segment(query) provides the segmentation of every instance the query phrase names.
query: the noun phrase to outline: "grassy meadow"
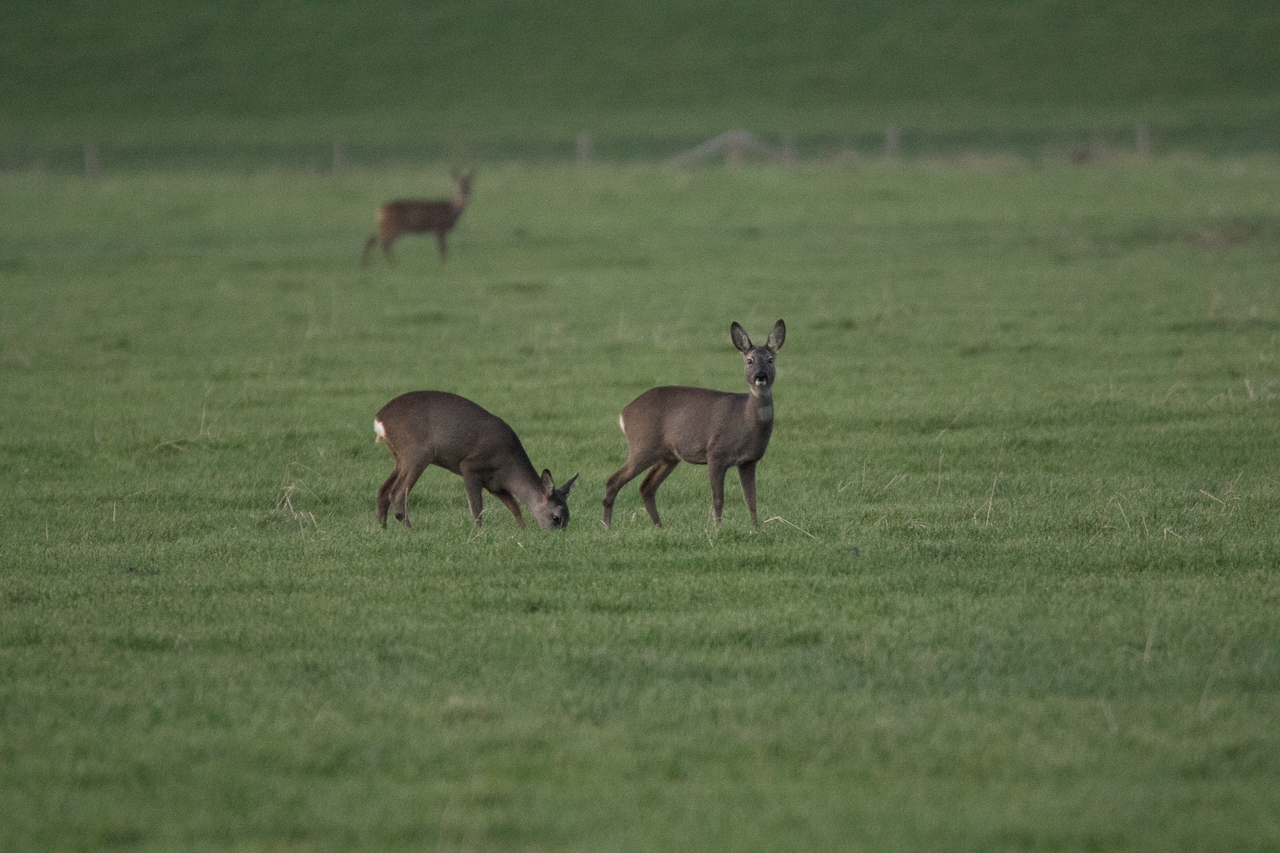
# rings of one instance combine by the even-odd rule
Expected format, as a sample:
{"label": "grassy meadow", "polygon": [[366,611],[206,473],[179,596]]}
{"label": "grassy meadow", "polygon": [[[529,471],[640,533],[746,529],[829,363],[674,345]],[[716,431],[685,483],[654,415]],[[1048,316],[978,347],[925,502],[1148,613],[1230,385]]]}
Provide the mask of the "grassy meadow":
{"label": "grassy meadow", "polygon": [[[358,263],[377,203],[410,187],[427,195],[447,192],[445,166],[322,177],[293,172],[0,175],[0,377],[0,821],[2,849],[709,849],[1273,849],[1280,839],[1280,527],[1280,162],[1258,158],[1117,160],[1093,167],[993,158],[678,170],[661,167],[483,167],[443,267],[430,240],[402,238],[396,266]],[[706,469],[682,465],[658,493],[666,528],[651,527],[633,482],[619,497],[611,530],[599,524],[604,480],[626,457],[616,412],[651,384],[744,385],[728,322],[762,338],[777,317],[789,323],[776,386],[777,428],[758,473],[762,526],[753,530],[731,473],[723,525],[712,527]],[[578,481],[565,534],[520,529],[491,496],[484,528],[473,531],[460,478],[431,468],[411,495],[412,532],[374,525],[374,493],[392,466],[372,432],[372,414],[393,395],[420,387],[458,391],[508,419],[538,466]]]}
{"label": "grassy meadow", "polygon": [[[994,850],[1275,851],[1280,844],[1280,5],[1250,0],[1098,3],[1091,0],[698,2],[384,1],[109,0],[58,3],[0,0],[0,587],[0,851]],[[665,529],[649,524],[634,481],[618,497],[611,530],[600,525],[604,481],[626,458],[618,410],[653,384],[744,389],[731,321],[759,340],[783,317],[773,441],[757,472],[761,526],[751,527],[734,473],[727,478],[724,523],[712,525],[706,468],[682,465],[658,492]],[[482,530],[473,529],[460,478],[431,468],[409,498],[413,531],[375,526],[375,495],[392,462],[373,438],[373,413],[396,394],[426,387],[462,393],[509,421],[538,467],[577,481],[564,534],[524,529],[491,497]],[[440,265],[431,239],[404,237],[395,264],[358,262],[378,204],[396,196],[446,196],[451,165],[478,166],[474,196]],[[738,126],[796,147],[799,164],[672,168],[671,155]],[[572,166],[578,132],[593,134],[594,164]],[[900,157],[883,157],[889,125],[900,131]]]}

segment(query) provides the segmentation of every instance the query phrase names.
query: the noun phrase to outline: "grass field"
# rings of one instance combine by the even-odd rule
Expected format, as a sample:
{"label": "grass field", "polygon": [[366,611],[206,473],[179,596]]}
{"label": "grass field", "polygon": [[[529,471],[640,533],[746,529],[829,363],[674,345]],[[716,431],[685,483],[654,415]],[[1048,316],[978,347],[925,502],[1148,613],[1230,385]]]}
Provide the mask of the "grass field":
{"label": "grass field", "polygon": [[[295,172],[107,174],[98,181],[41,173],[0,174],[0,720],[0,845],[2,850],[991,849],[1269,850],[1280,844],[1280,303],[1280,165],[1273,157],[1116,159],[1094,168],[977,157],[878,164],[723,169],[483,167],[443,268],[429,240],[402,239],[397,267],[357,264],[376,204],[392,194],[446,192],[446,166],[316,177]],[[626,456],[616,412],[645,387],[674,382],[742,390],[730,320],[759,337],[784,317],[773,442],[758,471],[762,526],[753,530],[731,474],[723,525],[711,526],[705,469],[682,466],[658,494],[666,529],[650,526],[633,483],[619,497],[610,531],[599,525],[603,481]],[[580,477],[566,534],[519,529],[492,497],[484,529],[473,532],[460,479],[432,468],[412,494],[413,532],[374,526],[374,493],[392,464],[372,433],[372,413],[395,394],[422,387],[458,391],[505,417],[519,432],[536,466]]]}
{"label": "grass field", "polygon": [[[916,2],[640,2],[619,6],[538,0],[0,2],[0,653],[0,851],[63,850],[1010,850],[1275,851],[1280,839],[1280,5],[1252,0]],[[618,410],[647,387],[675,383],[743,390],[731,320],[759,339],[783,317],[773,441],[758,470],[759,529],[729,475],[724,524],[712,525],[706,469],[682,465],[658,494],[666,528],[650,525],[633,482],[619,495],[611,530],[600,525],[604,480],[626,457]],[[375,526],[374,497],[392,462],[373,438],[372,415],[393,395],[426,387],[463,393],[511,422],[538,468],[579,477],[565,534],[520,529],[496,500],[476,532],[459,478],[432,468],[411,495],[412,532]],[[440,266],[431,240],[402,239],[397,266],[358,264],[377,204],[393,196],[446,194],[452,164],[479,166],[475,195]],[[734,126],[796,143],[800,165],[676,170],[658,162]],[[569,167],[580,130],[594,134],[595,166]],[[901,158],[881,158],[888,124],[901,130]],[[1141,123],[1153,156],[1135,155]]]}

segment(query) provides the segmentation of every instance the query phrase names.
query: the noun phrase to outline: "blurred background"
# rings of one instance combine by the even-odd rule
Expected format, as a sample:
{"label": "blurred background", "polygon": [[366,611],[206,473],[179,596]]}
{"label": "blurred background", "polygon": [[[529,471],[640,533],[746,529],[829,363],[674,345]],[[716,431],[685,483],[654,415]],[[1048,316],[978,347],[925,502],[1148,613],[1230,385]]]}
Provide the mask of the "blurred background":
{"label": "blurred background", "polygon": [[[671,158],[732,129],[748,130],[767,147],[763,156],[811,159],[949,156],[965,152],[1082,161],[1128,153],[1251,153],[1280,150],[1280,4],[1263,0],[921,0],[917,2],[806,0],[644,0],[622,4],[558,0],[281,0],[277,2],[178,0],[105,0],[56,3],[2,0],[0,12],[0,168],[7,171],[175,168],[301,168],[320,172],[435,161],[626,162]],[[729,155],[754,156],[750,149],[730,147]]]}

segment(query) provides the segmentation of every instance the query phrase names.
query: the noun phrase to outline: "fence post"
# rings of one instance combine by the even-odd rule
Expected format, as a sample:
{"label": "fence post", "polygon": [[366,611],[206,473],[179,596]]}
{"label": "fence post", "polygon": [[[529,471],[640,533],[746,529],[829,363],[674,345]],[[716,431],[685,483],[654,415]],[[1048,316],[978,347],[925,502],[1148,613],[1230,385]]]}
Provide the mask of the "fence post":
{"label": "fence post", "polygon": [[95,178],[98,176],[100,169],[99,151],[96,143],[91,141],[85,143],[84,152],[84,162],[85,174],[87,178]]}
{"label": "fence post", "polygon": [[581,131],[576,138],[576,161],[578,165],[583,166],[591,164],[594,155],[592,134],[587,131]]}
{"label": "fence post", "polygon": [[899,130],[894,124],[889,124],[885,129],[884,155],[885,159],[891,161],[896,160],[900,157],[901,151],[901,143]]}
{"label": "fence post", "polygon": [[1149,127],[1145,122],[1139,122],[1136,127],[1135,135],[1136,139],[1136,152],[1139,157],[1145,159],[1149,157],[1151,153],[1151,141]]}
{"label": "fence post", "polygon": [[781,161],[786,164],[795,164],[799,160],[797,148],[796,134],[793,132],[788,132],[784,134],[781,152]]}

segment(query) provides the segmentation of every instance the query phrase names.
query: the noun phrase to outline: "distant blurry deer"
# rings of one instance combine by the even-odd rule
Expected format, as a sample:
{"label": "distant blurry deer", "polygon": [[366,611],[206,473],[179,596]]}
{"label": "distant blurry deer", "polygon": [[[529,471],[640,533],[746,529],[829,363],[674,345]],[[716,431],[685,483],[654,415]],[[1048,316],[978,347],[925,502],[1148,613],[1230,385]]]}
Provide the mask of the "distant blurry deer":
{"label": "distant blurry deer", "polygon": [[468,399],[447,392],[419,391],[397,396],[377,413],[374,424],[377,440],[385,440],[394,458],[394,471],[377,492],[377,521],[385,528],[388,509],[394,505],[396,519],[411,528],[407,513],[407,496],[426,467],[433,464],[462,476],[475,526],[481,526],[482,489],[488,490],[512,512],[521,527],[525,527],[518,500],[527,506],[542,529],[564,529],[569,521],[567,498],[577,475],[557,489],[548,469],[538,476],[514,430],[505,422]]}
{"label": "distant blurry deer", "polygon": [[753,525],[757,523],[755,483],[755,465],[763,457],[770,438],[773,421],[772,385],[775,377],[775,356],[785,340],[785,324],[779,319],[769,335],[765,346],[754,346],[742,327],[734,321],[730,330],[733,343],[742,352],[749,393],[733,393],[693,387],[667,386],[647,390],[624,408],[618,422],[628,441],[628,457],[623,467],[607,479],[603,523],[610,525],[614,500],[622,487],[644,470],[652,468],[639,488],[645,507],[654,524],[662,527],[656,505],[656,490],[680,462],[708,465],[715,523],[721,522],[724,482],[727,469],[736,465]]}
{"label": "distant blurry deer", "polygon": [[396,200],[382,205],[377,214],[379,231],[366,241],[363,256],[363,264],[368,264],[371,251],[376,245],[380,245],[389,263],[393,261],[391,247],[401,234],[435,232],[442,264],[447,260],[446,235],[454,226],[469,203],[474,170],[464,175],[456,168],[451,171],[455,189],[451,200]]}

